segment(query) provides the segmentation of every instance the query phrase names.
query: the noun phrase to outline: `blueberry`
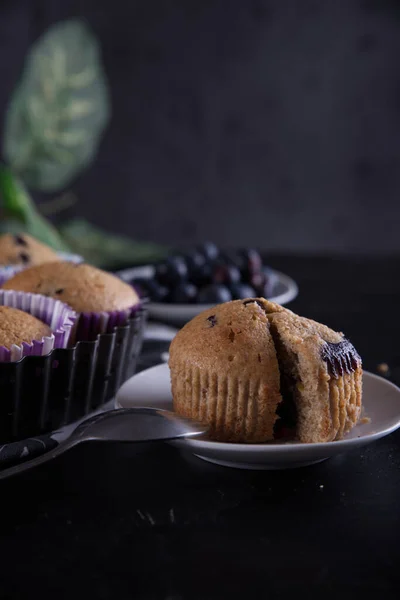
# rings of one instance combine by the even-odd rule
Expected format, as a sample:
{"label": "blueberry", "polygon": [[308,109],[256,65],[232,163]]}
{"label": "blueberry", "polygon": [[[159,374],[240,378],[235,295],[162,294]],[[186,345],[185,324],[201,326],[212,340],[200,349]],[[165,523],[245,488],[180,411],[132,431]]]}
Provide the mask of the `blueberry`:
{"label": "blueberry", "polygon": [[239,283],[234,283],[230,285],[230,289],[233,299],[239,299],[250,298],[255,297],[256,293],[254,289],[247,284]]}
{"label": "blueberry", "polygon": [[24,264],[28,264],[30,260],[30,258],[28,254],[24,252],[22,252],[19,254],[19,258],[20,258],[22,263]]}
{"label": "blueberry", "polygon": [[202,276],[203,270],[206,264],[206,259],[204,255],[197,251],[193,251],[185,256],[186,266],[187,264],[188,277],[191,282],[196,283],[200,280]]}
{"label": "blueberry", "polygon": [[168,293],[168,289],[153,279],[138,278],[132,281],[131,283],[138,293],[141,298],[147,297],[151,300],[157,302],[161,302],[166,300]]}
{"label": "blueberry", "polygon": [[213,270],[213,282],[217,283],[228,284],[239,283],[241,279],[241,275],[239,269],[235,265],[231,264],[225,264],[219,261],[218,261]]}
{"label": "blueberry", "polygon": [[262,260],[259,253],[255,250],[250,248],[251,249],[243,249],[239,252],[239,256],[242,258],[243,262],[241,270],[242,270],[242,275],[245,281],[250,281],[251,277],[256,274],[261,272],[262,268]]}
{"label": "blueberry", "polygon": [[137,278],[130,281],[129,282],[133,287],[139,295],[141,297],[143,297],[149,295],[148,286],[149,282],[151,282],[151,280],[142,278]]}
{"label": "blueberry", "polygon": [[198,251],[205,256],[206,259],[210,261],[214,261],[218,256],[219,254],[219,250],[217,246],[213,243],[211,242],[205,242],[198,247]]}
{"label": "blueberry", "polygon": [[197,290],[196,286],[191,283],[187,282],[182,282],[175,287],[171,292],[170,297],[170,301],[174,303],[192,303],[196,300]]}
{"label": "blueberry", "polygon": [[237,251],[224,251],[219,258],[223,263],[229,265],[233,265],[241,271],[245,268],[246,264],[244,257],[240,255]]}
{"label": "blueberry", "polygon": [[218,303],[227,302],[232,300],[232,295],[229,289],[225,286],[221,284],[210,284],[200,290],[197,296],[197,302],[201,304]]}
{"label": "blueberry", "polygon": [[213,270],[211,264],[206,263],[201,267],[199,267],[196,271],[192,273],[190,277],[190,281],[194,284],[199,287],[204,287],[212,282],[212,278]]}
{"label": "blueberry", "polygon": [[167,287],[163,286],[157,282],[154,282],[154,284],[150,290],[151,299],[156,302],[162,302],[166,301],[169,291]]}
{"label": "blueberry", "polygon": [[198,251],[194,251],[189,253],[183,258],[185,258],[189,274],[192,270],[195,270],[201,268],[206,263],[206,259],[205,255]]}
{"label": "blueberry", "polygon": [[275,293],[276,285],[278,281],[278,277],[276,273],[271,269],[267,267],[264,267],[263,270],[264,279],[261,291],[261,295],[266,298],[272,297]]}
{"label": "blueberry", "polygon": [[264,273],[260,272],[254,274],[250,276],[249,280],[250,284],[254,289],[256,293],[256,295],[260,296],[264,296],[266,279]]}
{"label": "blueberry", "polygon": [[166,259],[165,261],[158,264],[155,269],[155,277],[158,282],[165,286],[172,287],[177,284],[186,279],[188,270],[184,258],[180,256],[173,256]]}
{"label": "blueberry", "polygon": [[14,240],[16,244],[17,245],[26,246],[28,245],[26,241],[22,235],[20,235],[16,234],[15,236],[14,234]]}

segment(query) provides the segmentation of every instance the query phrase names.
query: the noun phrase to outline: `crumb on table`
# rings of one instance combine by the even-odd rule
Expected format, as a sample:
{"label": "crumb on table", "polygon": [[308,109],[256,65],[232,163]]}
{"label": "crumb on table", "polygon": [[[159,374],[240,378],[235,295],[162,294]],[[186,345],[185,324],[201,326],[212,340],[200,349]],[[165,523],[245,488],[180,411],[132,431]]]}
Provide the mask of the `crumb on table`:
{"label": "crumb on table", "polygon": [[377,365],[377,371],[383,375],[384,375],[388,374],[389,370],[389,367],[387,363],[381,363]]}

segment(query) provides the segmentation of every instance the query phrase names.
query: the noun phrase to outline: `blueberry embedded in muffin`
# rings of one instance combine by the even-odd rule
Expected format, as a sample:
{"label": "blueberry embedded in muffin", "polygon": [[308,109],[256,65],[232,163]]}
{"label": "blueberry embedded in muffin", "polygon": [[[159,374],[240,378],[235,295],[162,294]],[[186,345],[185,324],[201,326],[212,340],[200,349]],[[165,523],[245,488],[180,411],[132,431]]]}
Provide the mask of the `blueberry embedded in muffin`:
{"label": "blueberry embedded in muffin", "polygon": [[[362,362],[355,348],[342,334],[312,320],[301,317],[284,308],[283,311],[269,314],[269,319],[277,353],[281,375],[281,387],[283,399],[283,406],[293,404],[296,410],[295,437],[303,442],[325,442],[341,439],[359,420],[361,414],[362,394]],[[285,425],[285,421],[281,419],[277,426]]]}

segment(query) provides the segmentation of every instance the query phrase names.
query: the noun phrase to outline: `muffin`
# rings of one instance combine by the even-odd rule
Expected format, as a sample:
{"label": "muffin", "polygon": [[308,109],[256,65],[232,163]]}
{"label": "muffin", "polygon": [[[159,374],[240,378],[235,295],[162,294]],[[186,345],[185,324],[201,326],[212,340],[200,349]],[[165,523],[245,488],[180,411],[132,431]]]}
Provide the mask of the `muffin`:
{"label": "muffin", "polygon": [[26,234],[11,234],[7,233],[0,236],[0,266],[13,265],[20,265],[24,267],[38,265],[49,262],[58,260],[58,255],[51,248]]}
{"label": "muffin", "polygon": [[33,292],[62,300],[78,312],[96,312],[122,310],[138,303],[139,297],[133,288],[117,277],[111,274],[84,263],[79,264],[66,262],[51,262],[37,266],[29,268],[16,274],[3,285],[3,289],[10,289],[27,292]]}
{"label": "muffin", "polygon": [[299,316],[287,309],[261,298],[252,298],[225,303],[205,311],[184,326],[171,343],[169,361],[174,409],[180,415],[198,420],[207,425],[209,438],[218,441],[253,443],[267,442],[279,438],[294,439],[300,442],[325,442],[340,439],[358,422],[361,413],[362,377],[361,359],[352,345],[344,336],[319,323]]}
{"label": "muffin", "polygon": [[67,348],[69,337],[75,321],[75,312],[60,301],[34,294],[19,292],[0,290],[0,387],[1,391],[0,414],[0,444],[4,444],[31,436],[39,435],[53,429],[49,426],[58,407],[65,413],[63,403],[65,392],[63,388],[65,373],[61,359],[63,355],[68,357],[70,352]]}
{"label": "muffin", "polygon": [[22,345],[22,343],[30,343],[34,340],[40,339],[43,337],[51,335],[51,330],[49,326],[35,317],[21,310],[7,306],[0,306],[0,345],[10,350],[15,345]]}
{"label": "muffin", "polygon": [[47,354],[55,348],[66,348],[75,319],[75,312],[60,301],[34,294],[27,294],[19,292],[0,290],[0,363],[17,361],[26,356]]}
{"label": "muffin", "polygon": [[17,372],[10,371],[0,364],[0,389],[6,389],[8,395],[18,408],[11,419],[13,407],[0,405],[0,443],[6,438],[14,440],[57,430],[111,404],[119,388],[135,371],[142,344],[146,313],[134,289],[116,277],[89,265],[63,262],[53,262],[25,269],[6,282],[0,294],[19,294],[23,296],[33,296],[32,291],[44,302],[57,302],[77,311],[75,325],[71,333],[69,346],[55,350],[46,356],[32,357],[18,363]]}
{"label": "muffin", "polygon": [[53,262],[26,269],[16,274],[3,284],[3,289],[11,289],[26,292],[33,292],[61,300],[74,309],[81,316],[77,325],[76,340],[94,339],[97,334],[112,330],[115,326],[126,322],[134,309],[138,307],[140,303],[139,297],[132,287],[115,276],[85,263]]}

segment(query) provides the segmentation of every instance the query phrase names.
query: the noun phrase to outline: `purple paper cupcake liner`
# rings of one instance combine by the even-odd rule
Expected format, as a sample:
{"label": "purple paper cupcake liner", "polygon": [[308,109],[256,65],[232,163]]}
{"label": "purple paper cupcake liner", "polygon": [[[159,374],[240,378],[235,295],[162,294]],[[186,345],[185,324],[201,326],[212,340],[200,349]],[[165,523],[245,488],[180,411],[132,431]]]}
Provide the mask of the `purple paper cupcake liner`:
{"label": "purple paper cupcake liner", "polygon": [[[125,322],[121,325],[122,313],[115,314],[107,320],[106,333],[96,334],[95,339],[78,341],[73,347],[57,348],[45,356],[28,356],[18,362],[0,363],[0,387],[2,399],[0,403],[0,443],[8,443],[55,431],[88,415],[114,398],[117,391],[124,381],[134,374],[141,349],[147,314],[146,309],[139,305],[125,314]],[[91,325],[90,331],[94,332],[96,322],[92,314],[88,320],[84,315],[79,317],[82,325],[88,321]]]}
{"label": "purple paper cupcake liner", "polygon": [[77,341],[94,341],[99,334],[110,333],[117,327],[125,325],[129,319],[141,308],[141,302],[124,310],[117,311],[94,313],[79,313],[74,332],[74,339]]}
{"label": "purple paper cupcake liner", "polygon": [[39,340],[34,340],[30,343],[24,342],[20,345],[14,345],[9,349],[0,345],[0,362],[5,362],[18,361],[27,356],[40,356],[48,354],[55,348],[66,348],[70,337],[71,331],[76,319],[76,313],[68,306],[60,301],[40,295],[28,293],[4,290],[0,290],[0,305],[19,309],[39,319],[48,325],[52,331],[51,336],[45,336]]}

